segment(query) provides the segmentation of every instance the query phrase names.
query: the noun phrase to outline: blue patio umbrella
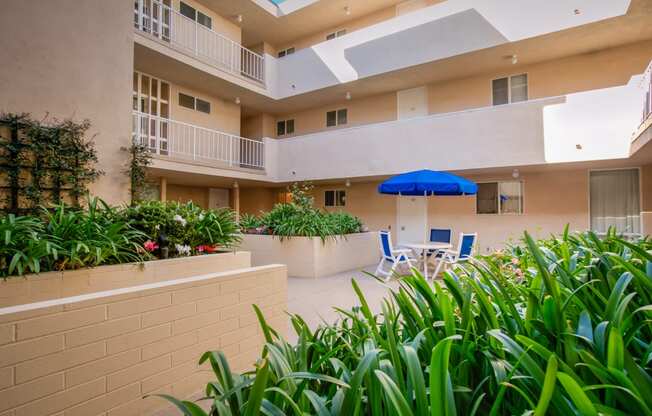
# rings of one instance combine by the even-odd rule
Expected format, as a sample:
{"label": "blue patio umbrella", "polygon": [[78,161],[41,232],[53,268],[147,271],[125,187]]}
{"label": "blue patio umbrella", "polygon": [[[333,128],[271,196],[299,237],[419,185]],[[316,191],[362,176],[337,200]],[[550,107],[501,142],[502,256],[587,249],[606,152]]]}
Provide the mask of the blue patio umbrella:
{"label": "blue patio umbrella", "polygon": [[477,184],[465,178],[446,172],[427,170],[419,170],[396,175],[381,183],[378,188],[378,191],[383,194],[407,196],[458,195],[473,195],[477,193]]}

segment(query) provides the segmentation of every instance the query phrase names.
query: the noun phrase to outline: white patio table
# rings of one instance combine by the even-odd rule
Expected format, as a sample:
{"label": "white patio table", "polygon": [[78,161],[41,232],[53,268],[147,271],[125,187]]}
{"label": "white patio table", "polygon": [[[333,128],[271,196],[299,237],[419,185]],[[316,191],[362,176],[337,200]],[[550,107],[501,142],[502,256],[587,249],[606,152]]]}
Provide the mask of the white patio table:
{"label": "white patio table", "polygon": [[441,250],[445,250],[453,248],[450,243],[438,242],[423,242],[421,243],[404,243],[400,245],[410,249],[416,252],[421,251],[423,260],[423,269],[425,278],[428,279],[428,269],[427,252],[434,251],[432,255],[436,255],[436,251]]}

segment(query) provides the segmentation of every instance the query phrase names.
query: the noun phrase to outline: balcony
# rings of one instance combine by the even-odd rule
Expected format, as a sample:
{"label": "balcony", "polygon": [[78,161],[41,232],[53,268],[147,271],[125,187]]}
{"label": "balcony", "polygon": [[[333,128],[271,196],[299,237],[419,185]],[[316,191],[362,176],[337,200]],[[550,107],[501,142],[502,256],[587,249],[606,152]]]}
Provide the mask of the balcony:
{"label": "balcony", "polygon": [[134,26],[137,31],[145,33],[160,43],[165,44],[174,49],[219,69],[254,82],[265,87],[265,62],[264,57],[244,47],[238,43],[186,17],[167,5],[154,0],[136,0],[134,11]]}
{"label": "balcony", "polygon": [[147,147],[155,158],[167,159],[176,162],[189,163],[224,169],[246,169],[264,172],[265,168],[265,142],[250,139],[169,119],[138,112],[132,112],[132,137],[134,141]]}

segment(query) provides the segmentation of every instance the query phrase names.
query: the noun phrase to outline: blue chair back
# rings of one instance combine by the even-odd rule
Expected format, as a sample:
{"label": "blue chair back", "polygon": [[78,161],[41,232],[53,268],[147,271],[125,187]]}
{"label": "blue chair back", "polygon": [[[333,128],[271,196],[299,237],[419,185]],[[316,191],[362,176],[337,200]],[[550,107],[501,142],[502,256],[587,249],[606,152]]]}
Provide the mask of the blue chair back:
{"label": "blue chair back", "polygon": [[461,259],[467,258],[471,255],[476,238],[478,234],[472,233],[474,234],[461,234],[459,257]]}
{"label": "blue chair back", "polygon": [[436,242],[449,243],[451,242],[451,238],[452,230],[450,229],[436,229],[434,228],[430,230],[430,242]]}
{"label": "blue chair back", "polygon": [[388,258],[392,258],[391,242],[390,237],[391,235],[389,231],[380,231],[379,235],[380,237],[380,244],[381,250],[383,257]]}

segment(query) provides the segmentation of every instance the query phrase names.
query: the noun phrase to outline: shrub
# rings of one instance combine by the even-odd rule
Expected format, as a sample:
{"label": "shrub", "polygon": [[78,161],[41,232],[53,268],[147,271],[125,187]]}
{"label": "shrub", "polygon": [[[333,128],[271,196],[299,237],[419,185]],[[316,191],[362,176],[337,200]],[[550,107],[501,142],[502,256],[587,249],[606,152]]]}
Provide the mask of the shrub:
{"label": "shrub", "polygon": [[41,216],[25,216],[17,217],[11,214],[0,218],[0,232],[3,237],[3,243],[0,247],[0,277],[45,271],[72,269],[110,264],[141,261],[149,257],[141,248],[147,236],[133,228],[118,216],[118,212],[99,199],[88,199],[87,209],[68,207],[63,204],[57,205],[51,210],[41,209]]}
{"label": "shrub", "polygon": [[257,217],[249,215],[240,219],[241,230],[245,232],[252,229],[262,229],[273,235],[277,235],[282,239],[294,236],[319,237],[323,240],[329,237],[361,232],[363,227],[361,219],[344,212],[331,213],[314,208],[314,199],[309,193],[312,188],[310,185],[300,185],[295,183],[289,189],[292,196],[292,202],[276,204],[272,210]]}
{"label": "shrub", "polygon": [[[652,266],[651,243],[648,239],[632,244],[611,234],[601,240],[595,234],[565,235],[537,243],[526,233],[523,246],[473,261],[446,274],[442,283],[430,284],[416,272],[400,280],[400,285],[382,305],[382,313],[374,315],[355,281],[351,281],[362,306],[340,311],[340,321],[311,330],[300,316],[293,315],[290,320],[299,339],[295,345],[287,342],[268,326],[256,307],[266,343],[254,372],[232,375],[222,352],[206,352],[199,362],[210,362],[217,378],[206,386],[206,397],[212,404],[209,415],[266,414],[393,415],[505,415],[509,414],[560,415],[648,415],[652,413],[652,377],[650,367],[652,347]],[[201,415],[207,414],[193,403],[167,398],[186,414]]]}
{"label": "shrub", "polygon": [[209,246],[231,247],[239,241],[237,234],[238,229],[233,211],[229,209],[211,210],[204,210],[191,202],[186,203],[150,201],[126,208],[120,213],[129,223],[133,227],[149,236],[150,240],[157,241],[163,233],[168,240],[171,250],[179,252],[179,247],[186,247],[191,251],[177,254],[187,255],[202,251],[202,247]]}
{"label": "shrub", "polygon": [[98,198],[88,199],[85,209],[67,206],[62,203],[51,209],[42,208],[39,216],[16,216],[12,214],[0,217],[0,277],[57,270],[75,269],[102,265],[144,261],[152,258],[156,242],[162,233],[167,233],[172,255],[182,256],[213,252],[219,248],[230,247],[238,241],[236,224],[232,210],[206,211],[193,204],[150,202],[123,208],[113,208]]}

